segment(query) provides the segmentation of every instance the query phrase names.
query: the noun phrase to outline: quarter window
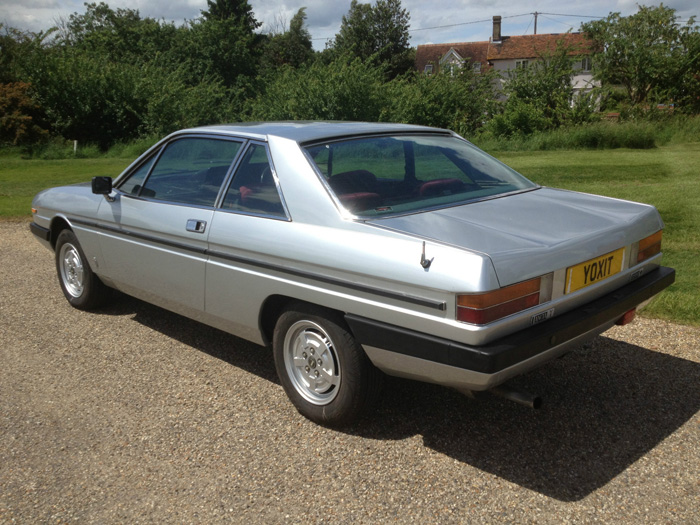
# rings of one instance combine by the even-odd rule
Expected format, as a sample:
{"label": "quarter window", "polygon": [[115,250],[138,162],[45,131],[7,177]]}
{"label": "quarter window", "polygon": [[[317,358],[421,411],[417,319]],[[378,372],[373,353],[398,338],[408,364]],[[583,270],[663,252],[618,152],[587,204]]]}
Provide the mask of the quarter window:
{"label": "quarter window", "polygon": [[281,198],[265,146],[258,144],[252,144],[246,151],[240,164],[235,173],[230,187],[227,192],[222,205],[224,209],[256,214],[286,217]]}
{"label": "quarter window", "polygon": [[143,182],[145,179],[154,163],[156,157],[155,153],[151,158],[134,171],[125,182],[120,185],[119,188],[122,192],[134,195],[138,195],[141,189]]}
{"label": "quarter window", "polygon": [[142,166],[120,187],[122,191],[143,197],[177,203],[204,206],[214,206],[218,193],[226,175],[242,143],[232,141],[207,138],[193,137],[175,140],[167,145],[142,186],[141,181],[148,171],[149,163]]}

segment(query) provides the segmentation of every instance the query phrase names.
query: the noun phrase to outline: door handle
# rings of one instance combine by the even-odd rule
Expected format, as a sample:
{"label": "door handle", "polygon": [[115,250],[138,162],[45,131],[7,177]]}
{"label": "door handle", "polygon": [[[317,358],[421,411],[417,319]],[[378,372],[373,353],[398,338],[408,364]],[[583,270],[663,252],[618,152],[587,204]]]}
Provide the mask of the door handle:
{"label": "door handle", "polygon": [[187,221],[186,227],[187,231],[198,233],[204,233],[206,228],[207,222],[205,221],[191,219]]}

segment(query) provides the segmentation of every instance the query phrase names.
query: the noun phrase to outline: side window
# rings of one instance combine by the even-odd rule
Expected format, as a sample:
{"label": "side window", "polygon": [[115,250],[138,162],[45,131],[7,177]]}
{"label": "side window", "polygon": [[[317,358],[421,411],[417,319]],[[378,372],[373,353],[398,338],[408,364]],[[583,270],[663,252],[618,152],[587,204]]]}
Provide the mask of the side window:
{"label": "side window", "polygon": [[138,195],[145,179],[153,164],[157,154],[154,154],[150,159],[132,173],[125,182],[120,185],[119,188],[122,192],[134,195]]}
{"label": "side window", "polygon": [[228,170],[242,144],[238,142],[209,138],[192,137],[175,140],[166,146],[142,187],[136,194],[143,197],[191,205],[214,206],[219,190]]}
{"label": "side window", "polygon": [[265,146],[257,144],[252,144],[245,153],[243,158],[235,173],[231,184],[223,201],[223,209],[266,215],[286,217],[279,192],[271,167]]}

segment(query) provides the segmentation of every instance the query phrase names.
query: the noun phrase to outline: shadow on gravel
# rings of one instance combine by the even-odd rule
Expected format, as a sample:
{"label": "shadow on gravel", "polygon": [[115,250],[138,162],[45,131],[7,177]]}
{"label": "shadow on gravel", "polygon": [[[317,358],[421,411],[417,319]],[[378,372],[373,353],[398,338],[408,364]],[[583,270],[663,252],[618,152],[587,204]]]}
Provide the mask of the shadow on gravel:
{"label": "shadow on gravel", "polygon": [[276,384],[280,384],[275,369],[271,350],[227,333],[123,294],[119,294],[119,298],[111,305],[91,313],[100,315],[133,316],[133,320],[172,339],[205,353]]}
{"label": "shadow on gravel", "polygon": [[562,501],[578,501],[605,485],[688,421],[700,408],[700,364],[600,336],[586,346],[543,368],[509,383],[543,396],[543,408],[532,410],[492,396],[471,400],[449,390],[429,385],[393,379],[389,380],[382,405],[368,428],[355,430],[356,434],[375,439],[400,439],[410,435],[422,435],[426,446],[450,457],[524,487]]}
{"label": "shadow on gravel", "polygon": [[[700,410],[700,364],[603,337],[598,337],[586,346],[542,368],[508,383],[544,397],[541,410],[532,410],[487,394],[473,400],[446,388],[395,378],[387,378],[382,400],[373,412],[345,432],[374,440],[399,440],[422,434],[425,446],[466,464],[561,501],[577,501],[601,488],[673,433]],[[136,322],[271,382],[278,383],[270,350],[137,300],[126,297],[99,313],[105,315],[133,315]],[[455,483],[470,481],[455,479]]]}

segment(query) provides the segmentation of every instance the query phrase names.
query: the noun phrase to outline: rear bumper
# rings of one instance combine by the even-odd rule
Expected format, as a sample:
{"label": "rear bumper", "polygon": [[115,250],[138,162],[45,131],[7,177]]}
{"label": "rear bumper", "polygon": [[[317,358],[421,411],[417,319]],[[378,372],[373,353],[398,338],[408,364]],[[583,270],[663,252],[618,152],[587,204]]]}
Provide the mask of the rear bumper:
{"label": "rear bumper", "polygon": [[482,390],[490,388],[559,356],[611,327],[624,313],[649,299],[673,283],[675,279],[675,269],[660,266],[655,270],[612,292],[581,307],[545,322],[481,346],[472,346],[349,314],[346,319],[356,339],[360,342],[375,365],[390,374],[446,385],[461,389]]}

